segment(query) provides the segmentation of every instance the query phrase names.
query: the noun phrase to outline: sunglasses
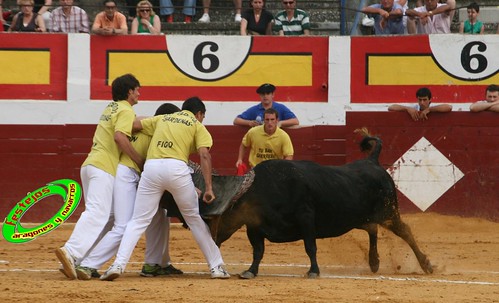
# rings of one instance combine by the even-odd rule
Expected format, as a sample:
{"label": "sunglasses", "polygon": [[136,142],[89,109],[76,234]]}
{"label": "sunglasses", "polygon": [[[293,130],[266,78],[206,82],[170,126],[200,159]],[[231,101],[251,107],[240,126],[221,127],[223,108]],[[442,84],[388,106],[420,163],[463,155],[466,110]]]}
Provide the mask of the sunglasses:
{"label": "sunglasses", "polygon": [[113,10],[116,9],[116,6],[105,6],[105,8],[109,10]]}
{"label": "sunglasses", "polygon": [[150,9],[139,9],[139,12],[150,12]]}
{"label": "sunglasses", "polygon": [[294,1],[283,1],[282,3],[285,5],[290,5],[294,4]]}

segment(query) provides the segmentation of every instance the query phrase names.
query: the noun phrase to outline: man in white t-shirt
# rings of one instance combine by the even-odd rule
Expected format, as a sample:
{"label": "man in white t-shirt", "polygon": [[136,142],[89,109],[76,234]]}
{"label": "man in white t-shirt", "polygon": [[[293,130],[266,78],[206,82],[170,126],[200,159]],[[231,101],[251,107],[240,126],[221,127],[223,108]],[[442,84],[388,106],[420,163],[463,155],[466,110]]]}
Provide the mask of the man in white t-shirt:
{"label": "man in white t-shirt", "polygon": [[409,22],[415,22],[417,29],[417,34],[427,34],[450,33],[451,18],[450,15],[452,11],[452,7],[450,5],[438,3],[438,0],[424,0],[425,5],[411,9],[407,10],[406,14],[409,18]]}

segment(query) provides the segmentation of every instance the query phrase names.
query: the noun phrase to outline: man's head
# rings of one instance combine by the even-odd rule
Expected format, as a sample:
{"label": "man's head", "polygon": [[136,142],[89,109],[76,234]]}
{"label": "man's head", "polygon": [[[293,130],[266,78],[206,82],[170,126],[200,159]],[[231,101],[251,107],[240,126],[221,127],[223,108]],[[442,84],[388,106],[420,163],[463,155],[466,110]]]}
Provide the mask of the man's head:
{"label": "man's head", "polygon": [[437,8],[438,0],[424,0],[425,6],[427,11],[429,11],[433,10]]}
{"label": "man's head", "polygon": [[72,0],[60,0],[59,2],[60,6],[65,7],[69,7],[69,8],[73,5],[74,1]]}
{"label": "man's head", "polygon": [[381,5],[384,10],[389,11],[391,10],[394,4],[394,0],[381,0]]}
{"label": "man's head", "polygon": [[138,102],[140,83],[132,74],[125,74],[115,79],[112,83],[112,96],[114,101],[118,101],[125,100],[129,101],[132,106]]}
{"label": "man's head", "polygon": [[276,132],[278,121],[278,112],[273,108],[269,108],[264,111],[264,129],[266,133],[270,135]]}
{"label": "man's head", "polygon": [[113,0],[103,0],[104,10],[107,17],[112,18],[114,15],[117,9],[117,5],[115,1]]}
{"label": "man's head", "polygon": [[424,87],[421,88],[416,91],[416,98],[417,98],[420,109],[422,111],[430,107],[432,95],[430,90],[428,88]]}
{"label": "man's head", "polygon": [[282,0],[282,2],[283,6],[287,13],[288,12],[294,12],[294,11],[296,7],[296,0]]}
{"label": "man's head", "polygon": [[184,101],[182,105],[182,110],[186,110],[189,111],[194,114],[197,120],[202,123],[204,119],[206,111],[206,107],[202,101],[199,97],[191,97]]}
{"label": "man's head", "polygon": [[486,101],[488,102],[492,102],[499,101],[499,85],[497,85],[491,84],[493,85],[489,85],[486,89]]}
{"label": "man's head", "polygon": [[256,91],[259,95],[261,99],[261,102],[265,109],[272,106],[272,104],[274,96],[275,86],[269,83],[265,83],[260,86]]}
{"label": "man's head", "polygon": [[179,108],[175,105],[171,103],[164,103],[158,107],[155,113],[155,116],[169,114],[170,114],[181,111],[180,110],[180,108]]}

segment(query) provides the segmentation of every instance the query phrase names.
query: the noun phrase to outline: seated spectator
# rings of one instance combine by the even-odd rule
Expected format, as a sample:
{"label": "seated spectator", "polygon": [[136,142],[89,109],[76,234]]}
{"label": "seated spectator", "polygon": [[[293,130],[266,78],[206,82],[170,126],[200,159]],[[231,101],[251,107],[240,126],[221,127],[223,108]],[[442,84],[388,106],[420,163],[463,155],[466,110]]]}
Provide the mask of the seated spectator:
{"label": "seated spectator", "polygon": [[403,14],[403,7],[391,0],[381,0],[381,3],[367,6],[362,9],[362,12],[368,14],[373,15],[375,21],[374,26],[376,36],[377,35],[383,35],[404,34],[404,28],[402,16]]}
{"label": "seated spectator", "polygon": [[102,35],[124,35],[128,33],[128,28],[126,18],[123,14],[117,11],[117,5],[115,0],[104,0],[103,4],[104,6],[104,11],[97,14],[94,21],[92,28],[92,33]]}
{"label": "seated spectator", "polygon": [[60,0],[60,6],[52,11],[52,32],[75,33],[89,33],[89,23],[87,14],[84,10],[79,7],[73,5],[74,0]]}
{"label": "seated spectator", "polygon": [[[210,22],[209,10],[211,4],[211,0],[203,0],[203,13],[202,17],[197,21],[206,23]],[[237,22],[241,22],[242,18],[241,16],[242,0],[233,0],[233,2],[235,10],[235,14],[234,21]]]}
{"label": "seated spectator", "polygon": [[34,4],[34,0],[20,0],[18,1],[21,11],[14,16],[9,32],[46,32],[46,30],[43,18],[38,14],[33,12]]}
{"label": "seated spectator", "polygon": [[265,9],[265,4],[264,0],[250,0],[250,9],[245,10],[242,14],[242,19],[240,27],[240,32],[242,36],[251,35],[272,35],[273,17],[272,13]]}
{"label": "seated spectator", "polygon": [[279,123],[281,127],[288,127],[298,125],[299,121],[294,113],[284,105],[274,101],[274,96],[275,86],[269,83],[265,83],[259,87],[256,91],[259,95],[261,99],[261,103],[251,107],[235,118],[234,125],[247,126],[252,127],[260,125],[263,123],[265,109],[274,108],[278,113],[278,117],[281,117]]}
{"label": "seated spectator", "polygon": [[[131,23],[136,16],[137,16],[137,12],[136,10],[137,4],[142,0],[127,0],[125,1],[128,11],[128,19]],[[150,0],[151,3],[155,14],[159,15],[159,0]]]}
{"label": "seated spectator", "polygon": [[497,85],[491,84],[493,85],[489,85],[486,89],[486,100],[482,101],[474,102],[476,103],[471,104],[470,109],[471,112],[477,112],[486,111],[499,112],[499,86]]}
{"label": "seated spectator", "polygon": [[152,4],[149,1],[145,0],[139,2],[136,9],[137,13],[131,24],[131,34],[161,34],[161,23],[160,19],[153,10]]}
{"label": "seated spectator", "polygon": [[467,6],[467,9],[468,19],[463,22],[460,23],[459,33],[472,34],[484,34],[484,24],[480,21],[478,20],[479,12],[480,9],[478,4],[474,2]]}
{"label": "seated spectator", "polygon": [[236,164],[236,168],[239,168],[243,163],[247,148],[250,148],[249,159],[250,166],[253,167],[264,161],[274,159],[279,159],[292,160],[294,152],[293,146],[289,135],[284,131],[278,127],[278,113],[274,108],[270,108],[264,111],[263,125],[251,128],[244,136],[241,143],[238,154],[238,158]]}
{"label": "seated spectator", "polygon": [[50,9],[52,5],[52,0],[34,0],[34,7],[33,12],[37,13],[39,15],[43,18],[47,33],[48,32],[52,30],[52,24],[51,22],[52,18],[51,14]]}
{"label": "seated spectator", "polygon": [[414,121],[427,120],[430,112],[439,112],[443,113],[452,111],[452,106],[448,104],[431,105],[431,101],[432,95],[430,89],[423,87],[418,89],[416,93],[418,104],[414,106],[407,106],[396,104],[389,106],[388,111],[404,111],[408,113]]}
{"label": "seated spectator", "polygon": [[[174,7],[172,3],[172,0],[160,0],[160,15],[165,19],[167,23],[172,23],[173,19]],[[184,0],[183,15],[184,13],[184,22],[187,23],[191,23],[193,17],[196,13],[196,0]]]}
{"label": "seated spectator", "polygon": [[418,34],[427,34],[450,33],[451,18],[450,16],[453,8],[449,5],[440,3],[436,0],[424,0],[425,5],[407,10],[405,14],[409,17],[408,22],[414,22]]}
{"label": "seated spectator", "polygon": [[296,9],[296,0],[282,0],[283,5],[285,10],[278,12],[275,17],[275,27],[278,32],[280,36],[288,35],[292,36],[305,35],[310,35],[310,26],[309,15],[305,11],[300,9]]}

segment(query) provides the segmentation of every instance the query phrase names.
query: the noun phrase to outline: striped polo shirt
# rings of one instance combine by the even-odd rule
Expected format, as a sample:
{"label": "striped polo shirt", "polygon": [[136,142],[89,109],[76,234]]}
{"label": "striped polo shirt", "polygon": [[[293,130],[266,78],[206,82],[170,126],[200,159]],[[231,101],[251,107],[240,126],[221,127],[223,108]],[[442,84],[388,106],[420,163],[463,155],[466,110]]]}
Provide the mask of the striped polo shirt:
{"label": "striped polo shirt", "polygon": [[294,15],[292,19],[288,20],[286,11],[284,10],[277,13],[275,17],[275,29],[278,31],[283,30],[284,35],[303,35],[305,29],[310,29],[309,16],[306,12],[300,9],[295,9]]}

